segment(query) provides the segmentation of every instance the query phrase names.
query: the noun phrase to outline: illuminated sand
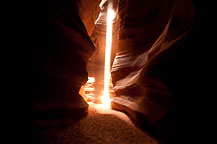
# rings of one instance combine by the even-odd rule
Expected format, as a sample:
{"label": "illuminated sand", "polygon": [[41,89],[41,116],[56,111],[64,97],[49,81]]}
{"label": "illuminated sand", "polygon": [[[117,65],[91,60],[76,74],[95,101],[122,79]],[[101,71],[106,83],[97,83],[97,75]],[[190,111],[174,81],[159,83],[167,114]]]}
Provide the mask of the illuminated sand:
{"label": "illuminated sand", "polygon": [[88,116],[68,126],[60,128],[55,128],[48,130],[43,131],[41,134],[44,138],[44,143],[48,144],[52,143],[65,144],[157,144],[157,142],[145,133],[144,133],[133,125],[127,116],[123,113],[109,109],[101,108],[101,105],[97,104],[89,103],[89,112]]}

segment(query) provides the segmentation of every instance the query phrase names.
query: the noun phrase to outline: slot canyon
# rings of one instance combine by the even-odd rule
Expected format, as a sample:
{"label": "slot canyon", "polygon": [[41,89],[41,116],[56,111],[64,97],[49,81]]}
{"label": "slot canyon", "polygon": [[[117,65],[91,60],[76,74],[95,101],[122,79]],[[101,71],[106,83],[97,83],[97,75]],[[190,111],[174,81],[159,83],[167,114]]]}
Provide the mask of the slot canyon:
{"label": "slot canyon", "polygon": [[[34,92],[31,97],[31,112],[33,132],[34,137],[31,143],[44,144],[142,144],[186,144],[191,142],[187,140],[194,130],[191,118],[195,112],[197,96],[191,92],[196,83],[193,68],[197,63],[194,57],[197,48],[201,39],[200,32],[200,8],[198,2],[193,0],[50,0],[41,3],[37,11],[38,17],[35,17],[38,29],[37,43],[34,47],[34,52],[31,56],[34,71],[31,75],[32,87]],[[103,107],[106,101],[109,107]],[[111,4],[112,13],[108,12]],[[102,99],[107,94],[107,100]],[[111,22],[110,31],[108,22]]]}

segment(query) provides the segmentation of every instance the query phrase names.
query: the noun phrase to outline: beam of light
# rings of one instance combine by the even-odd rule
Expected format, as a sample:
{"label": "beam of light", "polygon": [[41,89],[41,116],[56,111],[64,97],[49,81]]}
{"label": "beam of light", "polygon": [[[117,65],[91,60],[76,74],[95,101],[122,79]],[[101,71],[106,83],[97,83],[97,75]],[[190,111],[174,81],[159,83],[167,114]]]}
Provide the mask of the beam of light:
{"label": "beam of light", "polygon": [[112,7],[112,3],[110,2],[108,3],[107,14],[107,21],[106,36],[106,40],[105,57],[104,74],[104,92],[102,98],[102,102],[105,107],[110,108],[111,103],[109,91],[110,77],[110,71],[111,55],[112,39],[112,25],[115,14],[115,13]]}

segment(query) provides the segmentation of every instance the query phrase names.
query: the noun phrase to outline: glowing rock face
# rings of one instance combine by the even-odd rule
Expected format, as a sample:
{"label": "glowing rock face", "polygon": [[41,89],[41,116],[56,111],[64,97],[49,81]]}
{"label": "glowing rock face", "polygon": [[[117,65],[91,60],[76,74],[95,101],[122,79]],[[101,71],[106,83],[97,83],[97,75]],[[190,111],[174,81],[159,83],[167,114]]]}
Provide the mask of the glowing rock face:
{"label": "glowing rock face", "polygon": [[101,84],[103,86],[103,90],[100,89],[98,81],[97,80],[96,82],[94,77],[88,77],[88,82],[83,86],[84,92],[87,95],[88,99],[87,101],[92,102],[90,101],[97,103],[102,103],[103,106],[108,108],[109,106],[110,108],[110,102],[111,104],[110,98],[114,96],[114,93],[112,89],[113,86],[111,82],[111,76],[110,72],[111,66],[111,59],[112,41],[113,22],[113,21],[115,17],[115,12],[112,6],[112,2],[108,2],[107,8],[106,25],[106,35],[105,40],[106,38],[105,51],[105,57],[103,56],[104,61],[105,59],[104,68],[104,79]]}
{"label": "glowing rock face", "polygon": [[95,89],[94,87],[95,79],[94,77],[88,77],[88,79],[87,83],[82,86],[79,93],[84,99],[86,101],[93,101],[94,97],[94,93]]}

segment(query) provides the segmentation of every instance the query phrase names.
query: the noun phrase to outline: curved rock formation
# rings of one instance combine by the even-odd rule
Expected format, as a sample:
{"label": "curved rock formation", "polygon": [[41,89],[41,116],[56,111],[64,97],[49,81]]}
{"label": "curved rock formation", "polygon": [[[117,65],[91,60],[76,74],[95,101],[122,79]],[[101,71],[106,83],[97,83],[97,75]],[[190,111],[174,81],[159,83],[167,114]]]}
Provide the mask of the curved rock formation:
{"label": "curved rock formation", "polygon": [[[177,105],[177,101],[183,99],[180,93],[184,87],[186,80],[181,80],[180,75],[184,74],[186,67],[185,62],[186,51],[191,48],[189,44],[189,37],[191,37],[194,20],[194,10],[191,1],[187,0],[119,0],[116,7],[118,14],[114,22],[113,37],[114,41],[113,46],[115,56],[112,67],[112,79],[116,96],[112,101],[112,108],[128,113],[136,123],[145,129],[160,131],[163,133],[173,133],[174,125],[171,120],[176,112],[174,110]],[[87,68],[90,75],[103,72],[102,63],[103,65],[104,42],[105,34],[106,0],[102,2],[99,9],[100,0],[51,0],[47,2],[45,14],[46,22],[42,22],[43,28],[40,32],[41,37],[38,38],[39,44],[35,47],[32,59],[34,59],[33,87],[35,92],[33,96],[33,114],[36,119],[59,119],[81,117],[87,115],[88,105],[78,93],[80,88],[87,80],[88,75]],[[103,77],[97,74],[96,81],[101,81]]]}
{"label": "curved rock formation", "polygon": [[[180,46],[186,36],[193,26],[194,18],[194,10],[191,1],[185,0],[166,0],[158,1],[148,0],[144,1],[134,0],[119,0],[119,10],[120,24],[118,46],[118,52],[116,55],[112,68],[112,78],[116,95],[116,96],[112,101],[112,107],[115,109],[127,112],[135,121],[139,125],[146,128],[151,127],[151,129],[159,128],[164,133],[167,131],[169,126],[165,124],[162,120],[173,107],[174,102],[177,100],[177,94],[172,93],[174,88],[172,85],[177,85],[179,73],[176,70],[180,56],[178,57],[183,47]],[[177,78],[177,82],[173,80]]]}
{"label": "curved rock formation", "polygon": [[[87,116],[88,105],[79,94],[79,90],[83,84],[87,81],[88,75],[86,68],[89,59],[92,55],[95,49],[95,48],[87,32],[91,33],[91,28],[93,28],[95,20],[91,20],[87,19],[86,12],[91,6],[87,0],[85,5],[84,1],[73,0],[53,0],[47,2],[45,6],[46,10],[42,14],[47,18],[40,30],[40,31],[45,34],[38,38],[38,41],[41,45],[34,50],[34,62],[33,85],[35,93],[32,99],[33,101],[33,116],[37,119],[57,119],[79,117]],[[87,31],[83,22],[89,26]],[[97,0],[93,5],[97,6]],[[40,16],[39,21],[43,20]],[[95,9],[96,15],[98,10]],[[86,20],[82,21],[81,17]],[[92,26],[88,24],[92,22]]]}

